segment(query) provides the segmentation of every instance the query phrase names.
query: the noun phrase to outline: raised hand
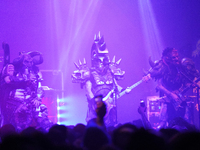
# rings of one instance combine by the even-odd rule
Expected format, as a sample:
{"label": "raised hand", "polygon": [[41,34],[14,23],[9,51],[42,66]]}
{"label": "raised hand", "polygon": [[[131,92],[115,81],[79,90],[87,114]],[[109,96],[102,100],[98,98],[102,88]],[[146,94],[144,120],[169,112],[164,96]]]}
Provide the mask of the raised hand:
{"label": "raised hand", "polygon": [[147,107],[145,107],[139,106],[138,111],[138,113],[142,115],[143,114],[146,112]]}
{"label": "raised hand", "polygon": [[42,102],[36,99],[35,99],[31,101],[33,102],[33,103],[36,107],[36,108],[40,106],[41,103]]}
{"label": "raised hand", "polygon": [[151,79],[151,75],[149,74],[148,74],[141,79],[146,82],[150,80]]}
{"label": "raised hand", "polygon": [[127,94],[131,92],[130,86],[129,88],[128,86],[125,90],[125,91]]}

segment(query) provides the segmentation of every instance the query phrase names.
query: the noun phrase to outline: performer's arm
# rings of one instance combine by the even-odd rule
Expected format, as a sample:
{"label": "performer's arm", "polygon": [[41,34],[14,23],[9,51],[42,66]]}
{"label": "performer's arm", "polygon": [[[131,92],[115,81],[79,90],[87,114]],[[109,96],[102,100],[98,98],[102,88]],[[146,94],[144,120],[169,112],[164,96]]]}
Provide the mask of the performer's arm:
{"label": "performer's arm", "polygon": [[128,93],[132,90],[128,87],[125,89],[120,86],[117,82],[115,78],[114,81],[118,91],[121,92],[125,90],[127,94]]}
{"label": "performer's arm", "polygon": [[27,84],[27,82],[18,80],[17,79],[14,75],[14,69],[15,69],[13,64],[9,64],[3,68],[2,75],[2,79],[4,80],[3,84],[6,84],[13,88],[25,88]]}
{"label": "performer's arm", "polygon": [[123,89],[117,82],[115,78],[114,79],[114,83],[116,86],[118,91],[122,91]]}
{"label": "performer's arm", "polygon": [[38,96],[34,99],[33,99],[32,103],[33,101],[33,103],[36,107],[37,108],[41,105],[42,101],[42,97],[43,98],[45,93],[44,92],[44,88],[43,90],[41,82],[42,80],[42,73],[39,71],[36,76],[37,76],[37,85],[38,83],[37,87],[37,91],[36,89],[37,95]]}
{"label": "performer's arm", "polygon": [[10,83],[11,82],[14,75],[14,66],[12,64],[8,64],[7,66],[3,68],[2,74],[3,80],[4,78],[5,83]]}
{"label": "performer's arm", "polygon": [[141,116],[144,128],[147,129],[152,129],[152,127],[148,119],[147,118],[146,113],[145,115],[146,109],[145,105],[143,108],[143,106],[139,106],[138,111],[138,112]]}
{"label": "performer's arm", "polygon": [[88,80],[88,82],[87,80],[85,84],[86,94],[89,99],[92,99],[94,97],[94,93],[93,95],[91,88],[92,90],[92,84],[90,80]]}
{"label": "performer's arm", "polygon": [[174,93],[168,90],[161,84],[161,80],[158,80],[157,83],[158,83],[156,89],[164,93],[166,96],[171,98],[177,101],[179,100],[179,97]]}

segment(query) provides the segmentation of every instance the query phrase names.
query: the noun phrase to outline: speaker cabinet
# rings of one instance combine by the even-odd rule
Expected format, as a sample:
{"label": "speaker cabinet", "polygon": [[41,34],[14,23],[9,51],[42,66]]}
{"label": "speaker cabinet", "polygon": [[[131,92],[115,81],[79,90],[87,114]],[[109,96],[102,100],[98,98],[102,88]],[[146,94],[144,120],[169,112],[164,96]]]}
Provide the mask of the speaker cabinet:
{"label": "speaker cabinet", "polygon": [[153,128],[156,128],[159,124],[160,113],[161,105],[160,101],[158,96],[148,96],[147,99],[147,117]]}

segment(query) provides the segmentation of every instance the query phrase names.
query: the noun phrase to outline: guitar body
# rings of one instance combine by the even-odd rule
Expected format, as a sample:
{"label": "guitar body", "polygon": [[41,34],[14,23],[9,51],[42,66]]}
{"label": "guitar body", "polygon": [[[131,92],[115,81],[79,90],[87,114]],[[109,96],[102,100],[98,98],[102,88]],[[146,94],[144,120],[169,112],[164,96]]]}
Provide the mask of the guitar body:
{"label": "guitar body", "polygon": [[117,106],[114,104],[114,96],[113,98],[114,94],[114,90],[111,90],[103,99],[103,100],[105,103],[107,107],[107,111],[105,117],[105,118],[108,117],[109,114],[111,109]]}
{"label": "guitar body", "polygon": [[187,97],[182,95],[182,90],[175,90],[177,91],[172,91],[172,93],[176,95],[178,98],[179,99],[175,99],[172,95],[168,96],[163,96],[165,97],[164,100],[165,102],[170,103],[171,102],[175,110],[178,111],[179,108],[183,108],[182,104],[186,101]]}
{"label": "guitar body", "polygon": [[[104,103],[105,102],[107,106],[107,112],[105,116],[105,118],[108,117],[109,114],[112,108],[116,107],[115,100],[126,94],[126,90],[123,91],[119,93],[115,93],[114,89],[110,91],[103,99]],[[133,84],[133,85],[129,87],[131,90],[136,87],[143,82],[143,79],[139,81]]]}
{"label": "guitar body", "polygon": [[176,99],[172,96],[166,96],[168,97],[168,101],[165,102],[172,102],[173,105],[176,111],[180,108],[183,108],[182,104],[183,105],[184,105],[183,103],[188,101],[189,96],[185,93],[190,89],[191,89],[195,88],[193,87],[194,85],[197,86],[195,85],[199,86],[197,84],[200,80],[200,76],[199,78],[195,78],[193,82],[191,83],[189,83],[185,86],[183,86],[177,90],[171,92],[174,94],[179,97],[177,98],[179,99]]}
{"label": "guitar body", "polygon": [[182,100],[178,100],[178,101],[171,98],[169,98],[170,100],[168,101],[171,101],[173,106],[176,111],[178,111],[178,109],[182,107],[181,104],[182,104]]}

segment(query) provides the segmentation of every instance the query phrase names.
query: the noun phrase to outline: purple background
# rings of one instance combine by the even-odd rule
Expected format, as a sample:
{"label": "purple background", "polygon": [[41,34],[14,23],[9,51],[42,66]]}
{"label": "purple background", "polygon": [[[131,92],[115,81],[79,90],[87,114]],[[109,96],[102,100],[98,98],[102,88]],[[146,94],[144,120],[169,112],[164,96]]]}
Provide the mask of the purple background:
{"label": "purple background", "polygon": [[[162,50],[167,46],[176,48],[181,51],[181,56],[189,55],[195,48],[195,44],[200,37],[200,1],[196,0],[187,1],[177,0],[161,0],[163,1],[154,0],[150,1],[146,0],[0,0],[0,42],[5,42],[10,45],[11,57],[11,61],[18,56],[19,51],[40,51],[44,57],[44,63],[39,66],[41,70],[47,70],[50,72],[44,72],[44,81],[43,85],[47,85],[53,88],[61,90],[61,76],[60,72],[52,75],[52,70],[59,70],[63,73],[64,97],[64,102],[60,105],[64,108],[61,121],[67,125],[74,125],[78,123],[85,123],[87,104],[84,90],[80,88],[80,84],[73,84],[71,81],[71,74],[76,69],[73,63],[86,58],[89,67],[90,65],[90,49],[92,45],[94,35],[100,31],[104,36],[111,58],[115,55],[117,60],[123,58],[119,67],[126,72],[124,80],[117,82],[124,88],[133,84],[141,79],[143,75],[143,69],[147,71],[150,67],[148,63],[149,55],[154,61],[160,58]],[[140,117],[137,111],[140,99],[146,100],[147,96],[158,95],[155,91],[155,81],[148,81],[150,82],[141,84],[131,91],[131,93],[122,97],[118,101],[118,119],[119,123],[124,123],[139,119]]]}

